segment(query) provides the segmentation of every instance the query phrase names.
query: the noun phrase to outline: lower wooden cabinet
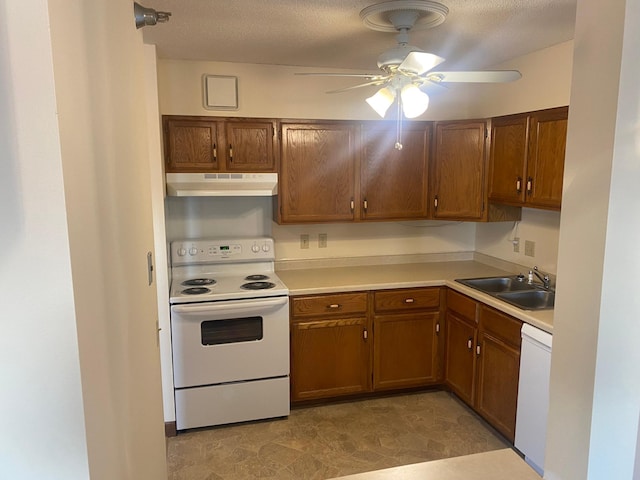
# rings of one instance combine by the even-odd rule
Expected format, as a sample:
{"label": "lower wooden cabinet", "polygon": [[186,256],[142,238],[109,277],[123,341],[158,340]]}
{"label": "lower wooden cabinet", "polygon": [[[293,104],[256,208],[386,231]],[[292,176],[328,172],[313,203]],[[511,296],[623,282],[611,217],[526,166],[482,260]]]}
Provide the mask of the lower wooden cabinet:
{"label": "lower wooden cabinet", "polygon": [[521,321],[451,289],[436,287],[428,287],[300,296],[291,297],[291,396],[293,402],[333,398],[366,393],[445,384],[459,397],[508,439],[514,441],[519,371]]}
{"label": "lower wooden cabinet", "polygon": [[298,401],[336,397],[380,390],[389,390],[429,385],[443,382],[442,359],[444,344],[440,339],[441,325],[440,298],[444,289],[436,288],[404,289],[291,297],[291,392],[293,402]]}
{"label": "lower wooden cabinet", "polygon": [[521,341],[521,332],[522,322],[483,304],[480,308],[480,327],[478,335],[477,350],[477,392],[475,400],[475,409],[498,430],[510,440],[514,442],[516,417]]}
{"label": "lower wooden cabinet", "polygon": [[370,356],[370,344],[368,339],[369,325],[367,314],[368,292],[352,293],[293,297],[291,303],[291,395],[293,401],[316,399],[362,393],[370,390],[371,379],[369,374]]}
{"label": "lower wooden cabinet", "polygon": [[475,410],[508,439],[513,442],[515,435],[515,427],[519,373],[521,321],[456,292],[449,290],[447,296],[446,370],[445,375],[446,383],[458,396]]}
{"label": "lower wooden cabinet", "polygon": [[374,306],[373,335],[374,341],[373,386],[374,390],[383,390],[422,386],[438,383],[442,379],[441,358],[443,344],[440,340],[441,324],[440,302],[441,288],[421,288],[415,289],[386,290],[374,292]]}

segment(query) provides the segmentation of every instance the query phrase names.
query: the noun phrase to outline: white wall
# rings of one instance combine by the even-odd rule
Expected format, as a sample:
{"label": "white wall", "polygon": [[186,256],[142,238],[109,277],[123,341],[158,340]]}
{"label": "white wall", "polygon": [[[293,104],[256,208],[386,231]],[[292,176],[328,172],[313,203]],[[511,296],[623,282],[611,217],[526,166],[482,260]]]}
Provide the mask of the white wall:
{"label": "white wall", "polygon": [[0,446],[0,477],[15,479],[47,478],[125,480],[166,478],[166,468],[156,324],[155,287],[147,285],[146,252],[153,250],[144,84],[141,34],[135,30],[131,2],[64,0],[9,2],[0,1],[1,25],[0,145],[3,172],[0,176],[2,256],[0,279],[3,305],[0,370],[3,384],[2,409],[5,413]]}
{"label": "white wall", "polygon": [[0,107],[0,195],[0,296],[2,300],[0,347],[0,379],[2,386],[0,405],[3,417],[0,433],[0,479],[62,478],[71,480],[88,478],[89,472],[76,326],[62,170],[54,91],[54,75],[48,26],[47,4],[43,2],[17,2],[1,0],[0,5]]}
{"label": "white wall", "polygon": [[[304,76],[295,76],[296,72],[355,72],[346,70],[232,63],[165,60],[158,61],[159,74],[160,107],[162,114],[292,118],[378,120],[377,114],[363,101],[376,91],[364,88],[337,94],[326,94],[327,91],[358,84],[360,79],[335,78]],[[239,109],[230,111],[215,111],[203,109],[202,78],[203,74],[238,76]],[[446,89],[432,96],[429,109],[419,120],[462,118],[468,118],[467,94],[463,87]],[[394,114],[391,108],[387,116]]]}
{"label": "white wall", "polygon": [[141,32],[136,31],[131,2],[123,0],[114,1],[50,0],[49,7],[57,105],[76,312],[89,464],[91,479],[160,479],[166,477],[166,460],[162,408],[155,285],[149,285],[147,277],[147,252],[153,252],[153,238],[145,79],[145,62]]}
{"label": "white wall", "polygon": [[637,213],[640,209],[638,186],[640,178],[640,65],[636,59],[640,37],[640,4],[636,2],[602,2],[598,0],[578,0],[572,84],[558,264],[558,288],[554,324],[554,349],[551,368],[550,402],[545,479],[638,479],[637,443],[640,414],[640,349],[636,346],[640,333],[640,298],[634,276],[640,269],[640,224]]}

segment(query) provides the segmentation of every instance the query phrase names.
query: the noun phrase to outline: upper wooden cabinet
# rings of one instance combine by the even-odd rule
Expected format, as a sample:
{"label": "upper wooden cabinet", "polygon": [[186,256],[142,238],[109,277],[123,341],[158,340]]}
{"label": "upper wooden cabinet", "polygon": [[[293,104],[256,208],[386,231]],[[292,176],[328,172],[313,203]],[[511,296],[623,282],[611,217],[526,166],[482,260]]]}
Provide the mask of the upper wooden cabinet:
{"label": "upper wooden cabinet", "polygon": [[282,145],[279,195],[278,222],[283,223],[313,223],[348,221],[355,219],[356,195],[357,125],[346,122],[333,122],[329,123],[282,123]]}
{"label": "upper wooden cabinet", "polygon": [[362,126],[362,147],[360,175],[361,181],[361,213],[360,217],[365,220],[382,220],[427,218],[427,198],[428,165],[431,131],[431,124],[419,123],[408,123],[403,126],[401,151],[395,148],[396,138],[395,124],[367,123]]}
{"label": "upper wooden cabinet", "polygon": [[406,125],[403,132],[403,150],[395,150],[395,125],[387,122],[322,122],[290,123],[282,122],[282,146],[278,208],[276,212],[278,223],[311,223],[352,221],[414,219],[427,217],[427,180],[429,145],[431,134],[431,124],[423,122]]}
{"label": "upper wooden cabinet", "polygon": [[557,108],[495,118],[492,122],[491,159],[489,190],[489,200],[493,202],[532,207],[559,210],[561,205],[562,187],[567,128],[568,107]]}
{"label": "upper wooden cabinet", "polygon": [[437,219],[482,220],[484,216],[485,169],[486,165],[485,145],[487,133],[487,124],[485,120],[464,120],[458,121],[437,122],[435,129],[435,153],[432,165],[432,179],[430,192],[432,218]]}
{"label": "upper wooden cabinet", "polygon": [[167,172],[275,172],[277,163],[278,140],[275,120],[262,119],[204,117],[182,116],[163,116],[164,151]]}

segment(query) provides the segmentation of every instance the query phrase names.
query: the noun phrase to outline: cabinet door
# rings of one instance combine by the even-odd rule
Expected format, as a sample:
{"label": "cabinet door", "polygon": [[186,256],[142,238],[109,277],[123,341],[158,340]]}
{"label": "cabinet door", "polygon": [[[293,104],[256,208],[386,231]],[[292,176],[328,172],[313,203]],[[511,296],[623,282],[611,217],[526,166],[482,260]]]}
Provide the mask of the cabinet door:
{"label": "cabinet door", "polygon": [[528,151],[528,130],[529,124],[527,115],[514,115],[505,117],[493,118],[492,123],[492,129],[490,163],[489,191],[488,198],[493,201],[510,203],[521,205],[525,199],[525,173]]}
{"label": "cabinet door", "polygon": [[227,151],[227,162],[226,167],[227,171],[250,172],[272,172],[276,171],[274,152],[275,132],[274,122],[269,121],[261,122],[253,122],[227,121],[226,130],[227,139],[225,147]]}
{"label": "cabinet door", "polygon": [[476,354],[475,355],[476,337],[477,329],[473,326],[465,319],[448,310],[446,317],[447,328],[446,329],[445,380],[452,390],[455,393],[465,402],[470,405],[473,405],[474,392],[474,377]]}
{"label": "cabinet door", "polygon": [[531,116],[528,171],[527,184],[527,203],[531,206],[553,209],[560,209],[561,204],[568,115],[568,107],[559,108],[536,112]]}
{"label": "cabinet door", "polygon": [[366,317],[362,317],[326,319],[295,322],[291,325],[292,332],[291,351],[291,385],[292,400],[296,401],[340,396],[370,391],[369,359],[370,358]]}
{"label": "cabinet door", "polygon": [[402,139],[403,149],[398,151],[394,146],[396,141],[395,124],[370,124],[363,127],[363,135],[361,166],[361,203],[363,219],[406,219],[425,218],[427,214],[427,180],[429,147],[431,130],[430,125],[420,124],[408,124],[404,127]]}
{"label": "cabinet door", "polygon": [[374,321],[373,333],[374,341],[374,357],[373,384],[374,390],[379,390],[428,385],[438,382],[438,350],[439,312],[426,312],[419,313],[375,316]]}
{"label": "cabinet door", "polygon": [[356,127],[348,124],[282,124],[282,151],[279,196],[281,219],[283,223],[347,221],[355,219],[356,149]]}
{"label": "cabinet door", "polygon": [[513,442],[515,435],[515,428],[519,372],[522,322],[512,317],[487,306],[481,306],[477,356],[477,377],[476,410],[490,423]]}
{"label": "cabinet door", "polygon": [[216,121],[210,121],[180,118],[163,117],[163,124],[165,147],[166,172],[210,172],[219,170],[218,151],[219,147],[218,140],[218,125]]}
{"label": "cabinet door", "polygon": [[491,424],[513,442],[515,437],[515,429],[520,356],[520,352],[494,336],[485,332],[479,332],[479,352],[477,360],[477,387],[476,410]]}
{"label": "cabinet door", "polygon": [[442,219],[482,220],[484,211],[485,179],[485,151],[486,121],[455,121],[453,122],[441,122],[436,125],[436,137],[435,154],[432,173],[433,187],[431,191],[432,199],[432,218]]}

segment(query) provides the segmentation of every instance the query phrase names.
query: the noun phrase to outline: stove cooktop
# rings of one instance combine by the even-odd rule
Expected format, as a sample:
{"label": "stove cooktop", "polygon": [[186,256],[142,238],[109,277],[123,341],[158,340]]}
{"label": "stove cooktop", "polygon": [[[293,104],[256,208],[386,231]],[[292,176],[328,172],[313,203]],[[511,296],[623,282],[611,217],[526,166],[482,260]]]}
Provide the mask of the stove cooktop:
{"label": "stove cooktop", "polygon": [[239,239],[204,239],[175,241],[171,243],[172,275],[170,298],[170,304],[218,301],[252,298],[259,298],[288,295],[288,289],[274,272],[274,247],[272,239],[264,237]]}

